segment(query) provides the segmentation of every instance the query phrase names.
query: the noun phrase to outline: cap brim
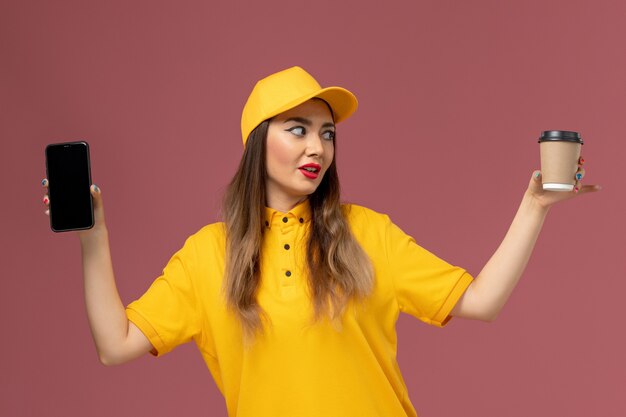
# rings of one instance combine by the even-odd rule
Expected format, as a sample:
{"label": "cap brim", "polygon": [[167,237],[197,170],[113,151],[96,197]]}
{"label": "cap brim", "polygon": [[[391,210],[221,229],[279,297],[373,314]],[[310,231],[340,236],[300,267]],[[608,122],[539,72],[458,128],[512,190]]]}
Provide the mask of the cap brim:
{"label": "cap brim", "polygon": [[335,123],[338,123],[348,118],[357,110],[358,102],[355,96],[349,91],[340,87],[328,87],[323,89],[316,95],[313,97],[319,97],[328,103],[332,109]]}

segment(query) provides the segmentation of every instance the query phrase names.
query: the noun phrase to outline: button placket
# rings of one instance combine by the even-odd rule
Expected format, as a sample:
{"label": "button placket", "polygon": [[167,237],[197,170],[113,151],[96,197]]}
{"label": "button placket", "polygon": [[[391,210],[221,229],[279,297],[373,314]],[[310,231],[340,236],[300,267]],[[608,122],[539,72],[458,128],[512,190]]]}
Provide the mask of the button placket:
{"label": "button placket", "polygon": [[294,246],[294,240],[297,229],[296,225],[299,225],[293,215],[289,214],[281,218],[281,226],[282,238],[280,242],[281,246],[279,250],[282,254],[281,258],[283,259],[282,275],[281,280],[284,286],[295,286],[295,271],[294,254],[292,249]]}

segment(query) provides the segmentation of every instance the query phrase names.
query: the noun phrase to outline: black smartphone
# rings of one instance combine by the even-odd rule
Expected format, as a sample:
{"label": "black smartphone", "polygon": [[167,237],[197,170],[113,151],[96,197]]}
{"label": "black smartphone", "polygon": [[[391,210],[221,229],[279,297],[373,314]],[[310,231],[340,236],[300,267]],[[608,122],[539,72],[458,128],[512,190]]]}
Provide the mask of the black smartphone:
{"label": "black smartphone", "polygon": [[90,191],[91,181],[89,149],[88,143],[83,141],[52,144],[48,144],[45,150],[47,179],[48,177],[48,191],[50,202],[50,221],[51,229],[55,232],[90,229],[94,224],[93,203]]}

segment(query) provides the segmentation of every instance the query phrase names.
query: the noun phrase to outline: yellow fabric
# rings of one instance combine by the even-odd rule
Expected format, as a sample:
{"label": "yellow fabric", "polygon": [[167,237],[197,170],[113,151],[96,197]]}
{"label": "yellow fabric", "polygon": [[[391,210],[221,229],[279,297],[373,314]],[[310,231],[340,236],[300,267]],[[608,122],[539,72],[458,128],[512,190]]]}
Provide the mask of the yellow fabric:
{"label": "yellow fabric", "polygon": [[269,314],[272,324],[248,351],[242,348],[240,324],[226,306],[220,291],[223,277],[225,249],[224,224],[218,223],[206,226],[187,240],[183,248],[173,256],[160,276],[142,297],[127,307],[128,318],[144,332],[160,356],[182,343],[194,340],[226,401],[229,417],[282,417],[416,416],[396,360],[397,344],[395,324],[401,311],[412,315],[427,323],[442,326],[449,320],[449,313],[473,278],[463,269],[452,266],[417,245],[384,215],[359,206],[345,206],[352,231],[373,262],[375,273],[375,285],[372,295],[363,306],[352,303],[343,318],[343,328],[339,332],[328,320],[312,325],[305,263],[305,238],[310,222],[309,206],[305,201],[286,214],[267,209],[267,224],[262,251],[262,282],[258,295],[259,304]]}

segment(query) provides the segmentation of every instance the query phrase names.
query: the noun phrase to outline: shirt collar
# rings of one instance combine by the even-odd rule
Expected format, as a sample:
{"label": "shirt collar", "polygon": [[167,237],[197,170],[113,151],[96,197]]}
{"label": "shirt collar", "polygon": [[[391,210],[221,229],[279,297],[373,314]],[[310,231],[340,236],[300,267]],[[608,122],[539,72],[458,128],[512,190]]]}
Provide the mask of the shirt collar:
{"label": "shirt collar", "polygon": [[310,221],[311,215],[310,204],[308,198],[297,205],[288,212],[284,213],[268,207],[265,207],[265,226],[270,227],[274,224],[279,224],[290,223],[303,224]]}

